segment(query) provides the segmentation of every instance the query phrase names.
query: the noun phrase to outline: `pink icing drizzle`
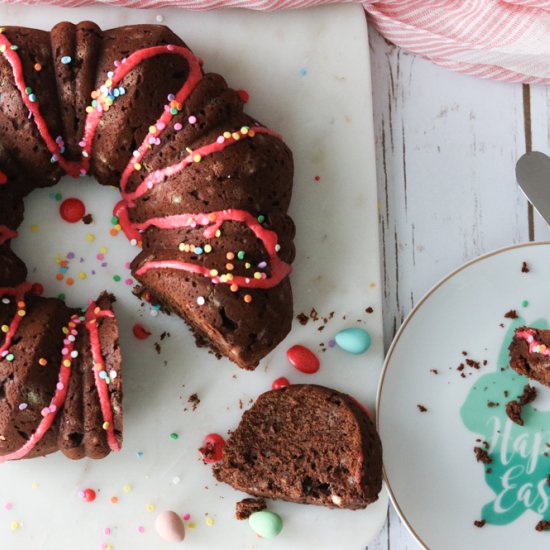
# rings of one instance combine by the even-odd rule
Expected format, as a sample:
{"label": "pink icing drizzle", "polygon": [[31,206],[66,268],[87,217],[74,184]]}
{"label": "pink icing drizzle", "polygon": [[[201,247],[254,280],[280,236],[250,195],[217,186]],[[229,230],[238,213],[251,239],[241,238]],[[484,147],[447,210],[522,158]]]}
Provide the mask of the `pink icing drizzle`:
{"label": "pink icing drizzle", "polygon": [[18,233],[4,225],[0,225],[0,245],[4,244],[7,240],[11,239],[16,237]]}
{"label": "pink icing drizzle", "polygon": [[194,163],[194,157],[198,154],[201,158],[209,155],[223,151],[226,147],[242,139],[254,137],[255,134],[262,133],[272,135],[279,138],[280,136],[275,132],[263,127],[258,126],[250,128],[245,134],[238,133],[238,140],[232,135],[229,137],[219,136],[215,142],[203,146],[190,153],[178,163],[166,167],[149,174],[132,193],[125,193],[125,187],[121,186],[122,196],[130,207],[134,200],[141,197],[155,186],[155,184],[160,182],[167,178],[180,172],[188,166]]}
{"label": "pink icing drizzle", "polygon": [[550,349],[545,345],[538,341],[534,338],[536,331],[529,328],[521,330],[516,330],[515,335],[517,338],[522,339],[528,342],[529,346],[529,353],[537,353],[546,356],[550,356]]}
{"label": "pink icing drizzle", "polygon": [[205,238],[210,239],[214,237],[216,232],[225,221],[234,221],[245,223],[263,243],[269,255],[271,262],[271,276],[259,279],[235,275],[227,281],[222,280],[219,275],[212,275],[209,268],[195,264],[176,260],[152,261],[146,262],[135,272],[139,276],[150,269],[161,268],[166,268],[198,273],[211,278],[213,283],[225,282],[251,288],[269,288],[276,285],[290,273],[290,266],[279,259],[276,252],[277,240],[277,234],[264,228],[255,217],[246,211],[229,209],[205,214],[187,214],[151,219],[137,227],[141,229],[153,226],[163,229],[170,229],[182,227],[193,227],[197,225],[207,226],[203,234]]}
{"label": "pink icing drizzle", "polygon": [[[48,407],[44,408],[42,412],[44,417],[28,441],[18,450],[0,457],[0,463],[23,458],[34,448],[51,426],[59,409],[63,407],[67,394],[72,367],[64,365],[64,361],[70,357],[77,341],[65,339],[58,379],[55,392]],[[97,324],[97,319],[104,317],[114,318],[113,312],[108,310],[100,310],[93,301],[85,313],[86,326],[90,334],[90,345],[93,359],[95,364],[103,364]],[[99,377],[99,372],[94,368],[95,381],[103,417],[109,424],[107,431],[107,440],[110,448],[115,452],[121,450],[115,436],[112,419],[113,415],[106,381]],[[26,282],[14,288],[0,288],[0,296],[13,296],[18,302],[22,301],[25,295],[33,286]],[[4,343],[0,349],[0,356],[8,350],[22,318],[16,311]],[[73,315],[70,320],[68,326],[72,330],[72,334],[76,337],[78,326],[82,323],[82,319],[77,315]]]}
{"label": "pink icing drizzle", "polygon": [[[106,381],[100,377],[98,369],[94,368],[94,372],[95,382],[98,393],[102,414],[104,422],[108,422],[107,433],[107,439],[110,449],[115,452],[120,451],[120,446],[114,433],[113,419],[113,415],[108,388]],[[99,310],[93,302],[86,312],[86,327],[89,332],[92,355],[95,365],[102,365],[104,369],[104,362],[102,356],[97,319],[101,317],[107,317],[114,318],[113,312],[106,310]]]}

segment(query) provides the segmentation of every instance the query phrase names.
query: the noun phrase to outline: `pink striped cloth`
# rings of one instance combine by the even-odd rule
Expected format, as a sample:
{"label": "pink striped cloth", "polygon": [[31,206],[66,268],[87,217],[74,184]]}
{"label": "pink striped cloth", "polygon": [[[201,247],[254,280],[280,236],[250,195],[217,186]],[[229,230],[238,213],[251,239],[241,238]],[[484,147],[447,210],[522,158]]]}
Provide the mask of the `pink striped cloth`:
{"label": "pink striped cloth", "polygon": [[[363,4],[371,23],[391,42],[447,68],[480,77],[510,82],[539,83],[550,84],[550,0],[355,0]],[[202,10],[225,7],[240,7],[262,10],[301,8],[334,2],[338,0],[95,0],[26,0],[31,4],[43,3],[72,7],[97,3],[138,8],[155,8],[175,6],[196,10]],[[7,0],[13,4],[20,0]]]}

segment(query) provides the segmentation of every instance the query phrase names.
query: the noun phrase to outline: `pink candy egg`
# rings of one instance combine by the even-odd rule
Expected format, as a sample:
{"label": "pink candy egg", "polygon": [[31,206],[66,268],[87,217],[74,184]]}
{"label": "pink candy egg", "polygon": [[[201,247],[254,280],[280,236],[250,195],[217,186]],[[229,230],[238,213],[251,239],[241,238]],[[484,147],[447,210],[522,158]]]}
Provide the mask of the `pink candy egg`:
{"label": "pink candy egg", "polygon": [[173,511],[162,511],[157,517],[155,521],[155,528],[159,536],[163,539],[169,542],[180,542],[184,540],[185,536],[185,530],[183,520],[178,514]]}

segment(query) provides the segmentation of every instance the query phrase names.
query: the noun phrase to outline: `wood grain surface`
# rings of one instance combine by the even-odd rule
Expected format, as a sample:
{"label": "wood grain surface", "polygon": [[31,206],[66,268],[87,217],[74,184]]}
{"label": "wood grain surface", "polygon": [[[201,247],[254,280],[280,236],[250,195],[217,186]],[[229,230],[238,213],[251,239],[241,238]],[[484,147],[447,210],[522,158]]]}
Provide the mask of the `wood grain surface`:
{"label": "wood grain surface", "polygon": [[[383,291],[385,343],[387,349],[396,331],[410,310],[429,289],[449,272],[469,260],[493,249],[532,240],[550,240],[550,229],[524,197],[515,181],[515,163],[522,154],[530,150],[550,151],[550,91],[548,87],[501,83],[472,78],[439,67],[388,43],[373,27],[369,28],[377,164]],[[369,550],[404,550],[420,548],[390,505],[387,522],[378,538],[369,546]],[[407,454],[404,448],[404,468]]]}

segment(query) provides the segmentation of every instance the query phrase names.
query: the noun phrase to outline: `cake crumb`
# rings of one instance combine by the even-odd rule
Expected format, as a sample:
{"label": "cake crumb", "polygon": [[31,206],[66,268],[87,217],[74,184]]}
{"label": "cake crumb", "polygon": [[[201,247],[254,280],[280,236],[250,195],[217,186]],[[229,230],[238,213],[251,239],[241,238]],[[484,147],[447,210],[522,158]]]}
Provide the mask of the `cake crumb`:
{"label": "cake crumb", "polygon": [[192,409],[194,412],[200,403],[200,398],[199,398],[197,393],[193,393],[193,394],[189,396],[188,401],[192,406]]}
{"label": "cake crumb", "polygon": [[477,462],[481,462],[484,464],[490,464],[492,463],[492,459],[489,455],[486,450],[485,450],[480,447],[474,447],[474,451]]}
{"label": "cake crumb", "polygon": [[440,372],[436,369],[430,369],[430,372],[434,374],[434,375],[438,375],[439,373]]}
{"label": "cake crumb", "polygon": [[536,388],[526,384],[523,389],[523,393],[518,397],[519,404],[523,406],[534,401],[537,396],[537,392]]}
{"label": "cake crumb", "polygon": [[466,364],[471,367],[476,369],[476,370],[480,369],[481,365],[480,362],[476,361],[472,359],[468,358],[467,360],[466,358]]}
{"label": "cake crumb", "polygon": [[536,524],[535,529],[540,532],[550,530],[550,521],[545,520],[541,520]]}
{"label": "cake crumb", "polygon": [[517,311],[513,309],[510,310],[504,314],[505,319],[506,318],[513,319],[517,319],[518,317]]}
{"label": "cake crumb", "polygon": [[82,220],[85,225],[89,225],[94,222],[93,217],[93,216],[91,213],[87,213],[82,219]]}
{"label": "cake crumb", "polygon": [[157,342],[154,343],[154,348],[157,353],[158,354],[160,355],[162,350],[160,344]]}
{"label": "cake crumb", "polygon": [[366,308],[365,311],[368,314],[372,314],[374,311],[373,307],[370,307],[370,306]]}
{"label": "cake crumb", "polygon": [[236,503],[236,520],[245,520],[249,518],[253,513],[258,512],[265,510],[267,506],[264,498],[246,498]]}
{"label": "cake crumb", "polygon": [[490,401],[488,401],[487,405],[489,408],[493,408],[499,406],[500,404],[501,403]]}
{"label": "cake crumb", "polygon": [[524,273],[529,273],[530,271],[530,269],[526,261],[523,261],[522,263],[521,272]]}
{"label": "cake crumb", "polygon": [[427,407],[421,404],[417,404],[417,407],[420,412],[423,413],[428,411]]}
{"label": "cake crumb", "polygon": [[483,528],[486,523],[486,520],[475,520],[474,523],[475,526],[479,528]]}
{"label": "cake crumb", "polygon": [[304,326],[308,323],[309,319],[309,318],[305,313],[301,312],[296,317],[300,324]]}
{"label": "cake crumb", "polygon": [[546,480],[547,485],[549,485],[550,487],[550,473],[547,477],[547,482]]}
{"label": "cake crumb", "polygon": [[524,422],[521,416],[522,407],[518,401],[512,400],[506,404],[506,413],[509,418],[515,423],[523,427]]}

